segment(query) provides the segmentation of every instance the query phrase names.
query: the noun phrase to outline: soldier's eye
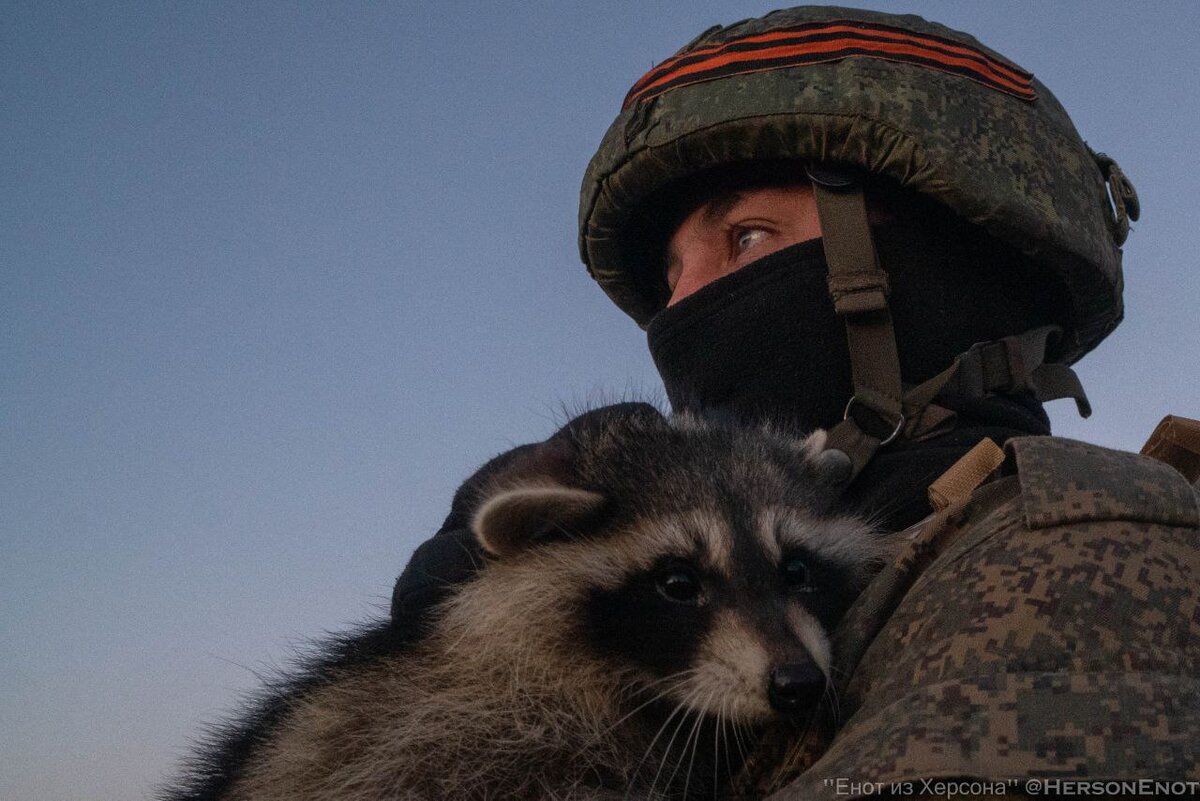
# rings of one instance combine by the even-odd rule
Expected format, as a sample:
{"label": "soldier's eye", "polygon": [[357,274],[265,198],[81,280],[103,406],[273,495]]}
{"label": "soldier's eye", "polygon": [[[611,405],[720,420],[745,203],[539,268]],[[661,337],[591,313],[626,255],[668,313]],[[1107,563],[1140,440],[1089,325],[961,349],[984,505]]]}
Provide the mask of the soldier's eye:
{"label": "soldier's eye", "polygon": [[768,234],[767,231],[760,228],[745,228],[738,232],[735,239],[737,253],[740,254],[746,251],[765,240]]}
{"label": "soldier's eye", "polygon": [[791,589],[802,591],[809,591],[813,589],[811,572],[805,560],[798,556],[789,556],[782,562],[780,570],[785,583]]}
{"label": "soldier's eye", "polygon": [[678,603],[695,604],[699,602],[702,594],[702,584],[695,568],[688,562],[681,560],[676,560],[668,563],[659,570],[655,577],[656,588],[661,595],[668,600]]}

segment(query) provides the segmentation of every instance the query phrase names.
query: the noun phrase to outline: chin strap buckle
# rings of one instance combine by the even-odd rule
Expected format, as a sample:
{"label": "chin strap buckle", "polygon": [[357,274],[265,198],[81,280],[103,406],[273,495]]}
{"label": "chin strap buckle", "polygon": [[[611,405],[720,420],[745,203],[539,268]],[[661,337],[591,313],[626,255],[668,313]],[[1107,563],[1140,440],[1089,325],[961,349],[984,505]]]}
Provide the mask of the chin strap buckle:
{"label": "chin strap buckle", "polygon": [[[906,419],[902,412],[895,427],[890,434],[878,442],[878,447],[883,447],[894,441],[901,433],[905,427]],[[846,405],[843,417],[843,422],[852,420],[851,415],[851,411],[857,401],[857,396],[852,396]],[[858,425],[856,419],[853,424]]]}
{"label": "chin strap buckle", "polygon": [[1062,335],[1062,329],[1057,326],[1043,326],[1017,335],[975,344],[956,359],[957,368],[938,394],[973,399],[1029,391],[1040,403],[1068,397],[1074,400],[1081,417],[1086,418],[1091,414],[1090,403],[1078,377],[1070,367],[1065,364],[1047,361]]}

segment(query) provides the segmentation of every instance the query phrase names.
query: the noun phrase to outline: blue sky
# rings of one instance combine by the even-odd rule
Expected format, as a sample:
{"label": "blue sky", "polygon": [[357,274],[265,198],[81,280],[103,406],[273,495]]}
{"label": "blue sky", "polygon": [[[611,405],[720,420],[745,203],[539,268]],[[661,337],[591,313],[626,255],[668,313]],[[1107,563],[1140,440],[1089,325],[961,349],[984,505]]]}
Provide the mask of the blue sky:
{"label": "blue sky", "polygon": [[[492,454],[551,433],[567,407],[660,391],[641,333],[589,282],[575,251],[575,208],[582,171],[631,82],[705,27],[763,13],[772,6],[752,2],[472,3],[4,3],[0,26],[0,601],[0,798],[47,801],[145,797],[173,768],[191,736],[257,683],[252,671],[285,661],[295,643],[375,614],[414,546],[437,528],[458,482]],[[1076,421],[1069,401],[1050,406],[1057,433],[1135,450],[1164,413],[1199,416],[1197,231],[1200,7],[1192,3],[875,2],[868,7],[917,13],[973,33],[1039,76],[1068,108],[1087,141],[1117,158],[1140,190],[1144,214],[1126,246],[1126,323],[1079,367],[1097,413]]]}

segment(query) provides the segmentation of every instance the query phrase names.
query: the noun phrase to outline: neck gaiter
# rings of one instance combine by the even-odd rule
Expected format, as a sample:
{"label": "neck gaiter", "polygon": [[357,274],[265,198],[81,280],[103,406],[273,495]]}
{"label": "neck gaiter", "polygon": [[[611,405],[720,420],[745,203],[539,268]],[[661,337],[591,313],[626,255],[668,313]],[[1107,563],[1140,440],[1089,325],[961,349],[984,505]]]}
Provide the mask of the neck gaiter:
{"label": "neck gaiter", "polygon": [[[674,410],[722,414],[746,424],[770,420],[802,432],[840,422],[852,388],[844,325],[834,312],[826,284],[827,268],[819,239],[785,248],[715,281],[659,313],[648,326],[649,347]],[[1040,404],[1027,394],[956,403],[957,427],[949,433],[923,442],[897,442],[882,450],[849,489],[845,503],[891,528],[902,528],[929,513],[924,488],[985,435],[1000,443],[1012,435],[1049,433],[1048,421]],[[1024,321],[1007,319],[1004,308],[978,309],[948,302],[965,294],[950,282],[977,280],[968,276],[945,279],[938,265],[923,261],[929,254],[908,248],[913,260],[893,284],[892,300],[903,374],[922,380],[941,370],[972,341],[1021,330]]]}
{"label": "neck gaiter", "polygon": [[827,426],[838,420],[852,392],[844,327],[833,311],[826,286],[826,264],[819,239],[782,249],[717,280],[660,312],[648,326],[649,347],[674,409],[726,413],[746,423],[767,419],[786,421],[804,429]]}

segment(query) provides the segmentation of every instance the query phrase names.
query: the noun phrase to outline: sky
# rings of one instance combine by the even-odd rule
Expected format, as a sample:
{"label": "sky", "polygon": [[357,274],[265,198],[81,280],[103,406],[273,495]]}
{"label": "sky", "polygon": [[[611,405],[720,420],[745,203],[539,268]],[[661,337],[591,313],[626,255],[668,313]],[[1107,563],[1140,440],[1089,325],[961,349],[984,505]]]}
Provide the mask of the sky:
{"label": "sky", "polygon": [[[706,27],[767,12],[768,3],[718,2],[75,3],[3,1],[0,11],[0,659],[0,801],[145,799],[174,772],[202,725],[236,708],[238,697],[309,638],[379,615],[413,547],[438,529],[456,485],[492,454],[551,434],[571,408],[629,397],[662,398],[642,333],[587,278],[574,244],[581,173],[631,83]],[[1096,414],[1078,421],[1069,400],[1050,404],[1056,433],[1135,451],[1165,413],[1200,417],[1200,302],[1197,143],[1200,126],[1200,4],[1188,2],[913,2],[863,2],[874,9],[916,13],[969,32],[1036,74],[1062,101],[1091,146],[1115,156],[1140,191],[1143,213],[1126,246],[1126,322],[1078,367]]]}

